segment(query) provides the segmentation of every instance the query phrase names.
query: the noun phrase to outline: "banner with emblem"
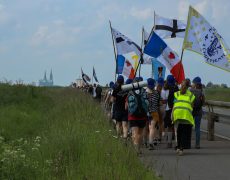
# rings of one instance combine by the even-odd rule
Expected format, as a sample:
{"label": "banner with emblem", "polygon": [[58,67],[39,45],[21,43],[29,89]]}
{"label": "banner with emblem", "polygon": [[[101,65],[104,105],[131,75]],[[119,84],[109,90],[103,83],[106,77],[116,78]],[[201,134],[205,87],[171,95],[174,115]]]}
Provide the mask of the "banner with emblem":
{"label": "banner with emblem", "polygon": [[[131,64],[135,71],[136,71],[137,67],[138,67],[138,63],[141,57],[141,48],[133,41],[123,34],[121,33],[117,30],[113,28],[111,28],[113,37],[114,37],[116,50],[117,56],[120,55],[121,55],[126,58],[124,59],[129,59],[129,63],[131,63]],[[117,74],[119,74],[118,71]],[[117,60],[118,62],[118,59]]]}
{"label": "banner with emblem", "polygon": [[220,36],[215,28],[209,24],[207,20],[193,8],[190,5],[189,11],[186,31],[183,45],[183,49],[191,50],[200,54],[205,58],[205,62],[209,64],[220,68],[224,70],[230,71],[230,50],[226,44],[223,38]]}

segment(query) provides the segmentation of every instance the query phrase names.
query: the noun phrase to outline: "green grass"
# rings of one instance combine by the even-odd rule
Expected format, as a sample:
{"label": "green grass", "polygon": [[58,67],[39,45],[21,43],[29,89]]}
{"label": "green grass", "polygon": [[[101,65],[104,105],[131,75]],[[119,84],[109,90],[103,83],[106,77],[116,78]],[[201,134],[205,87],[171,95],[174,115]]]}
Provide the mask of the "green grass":
{"label": "green grass", "polygon": [[115,132],[110,130],[111,128],[105,115],[99,105],[88,96],[76,90],[67,88],[38,88],[26,86],[16,86],[0,85],[0,179],[138,179],[155,179],[153,173],[144,168],[131,147],[127,147],[119,140],[112,137]]}
{"label": "green grass", "polygon": [[205,91],[204,89],[205,93],[206,99],[211,100],[221,101],[230,102],[230,88],[205,88]]}

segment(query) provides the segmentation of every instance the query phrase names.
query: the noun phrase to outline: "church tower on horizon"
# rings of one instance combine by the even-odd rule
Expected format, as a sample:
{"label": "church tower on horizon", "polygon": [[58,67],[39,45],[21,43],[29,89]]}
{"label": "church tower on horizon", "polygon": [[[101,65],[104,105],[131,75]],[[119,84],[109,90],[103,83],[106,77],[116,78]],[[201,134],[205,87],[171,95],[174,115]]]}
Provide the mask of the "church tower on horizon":
{"label": "church tower on horizon", "polygon": [[52,70],[51,68],[50,75],[49,79],[47,79],[46,72],[45,70],[44,77],[44,78],[40,80],[39,81],[39,86],[42,86],[49,87],[53,86],[53,75]]}

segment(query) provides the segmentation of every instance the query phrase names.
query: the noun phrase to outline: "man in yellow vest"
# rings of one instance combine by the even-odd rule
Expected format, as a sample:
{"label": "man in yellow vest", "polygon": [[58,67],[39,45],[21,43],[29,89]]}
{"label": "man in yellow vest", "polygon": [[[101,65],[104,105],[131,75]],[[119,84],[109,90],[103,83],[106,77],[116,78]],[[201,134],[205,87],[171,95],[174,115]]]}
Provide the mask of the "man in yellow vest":
{"label": "man in yellow vest", "polygon": [[186,141],[188,138],[190,132],[191,134],[192,128],[192,127],[194,124],[194,119],[192,114],[193,108],[193,104],[195,97],[188,89],[189,85],[188,80],[187,82],[186,80],[182,82],[180,91],[174,93],[175,100],[173,108],[173,121],[177,128],[177,152],[179,155],[183,155],[183,150],[185,147]]}

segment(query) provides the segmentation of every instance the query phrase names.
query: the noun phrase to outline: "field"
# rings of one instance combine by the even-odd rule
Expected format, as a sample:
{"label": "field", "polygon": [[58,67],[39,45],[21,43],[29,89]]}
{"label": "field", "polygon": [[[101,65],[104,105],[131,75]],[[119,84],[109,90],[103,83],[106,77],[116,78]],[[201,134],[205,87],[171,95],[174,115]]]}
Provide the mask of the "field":
{"label": "field", "polygon": [[204,90],[206,98],[209,100],[223,101],[230,102],[230,88],[207,88]]}
{"label": "field", "polygon": [[0,87],[0,179],[99,179],[155,179],[153,173],[145,168],[140,162],[130,145],[126,146],[120,139],[116,139],[112,137],[115,133],[98,103],[94,102],[90,97],[76,90],[68,88],[42,88],[26,86],[12,86],[1,84]]}

